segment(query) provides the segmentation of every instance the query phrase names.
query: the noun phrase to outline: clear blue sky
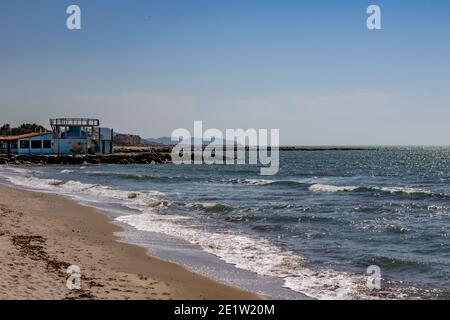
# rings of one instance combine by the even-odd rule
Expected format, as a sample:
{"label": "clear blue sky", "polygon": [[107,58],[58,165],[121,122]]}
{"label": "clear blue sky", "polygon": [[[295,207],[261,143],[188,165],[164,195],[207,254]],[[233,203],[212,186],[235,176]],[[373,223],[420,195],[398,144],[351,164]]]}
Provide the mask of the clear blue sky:
{"label": "clear blue sky", "polygon": [[[49,117],[72,116],[100,117],[102,124],[124,132],[136,133],[145,137],[169,135],[177,127],[192,129],[194,120],[203,120],[206,127],[229,128],[280,128],[282,144],[317,145],[418,144],[450,144],[450,1],[400,0],[373,1],[351,0],[282,0],[114,0],[42,0],[38,1],[2,0],[0,10],[0,121],[15,124],[25,121],[48,123]],[[382,8],[382,31],[369,31],[366,27],[366,7],[375,3]],[[82,9],[82,31],[66,30],[66,7],[77,3]]]}

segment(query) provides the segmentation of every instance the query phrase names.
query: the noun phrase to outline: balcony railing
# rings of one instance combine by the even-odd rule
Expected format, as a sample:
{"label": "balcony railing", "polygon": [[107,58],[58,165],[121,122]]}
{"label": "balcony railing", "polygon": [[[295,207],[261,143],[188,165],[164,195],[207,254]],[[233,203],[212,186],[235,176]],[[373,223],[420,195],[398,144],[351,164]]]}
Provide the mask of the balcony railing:
{"label": "balcony railing", "polygon": [[63,127],[70,126],[75,127],[73,126],[82,127],[97,127],[100,125],[100,121],[98,119],[80,118],[61,118],[57,119],[50,119],[50,125],[53,127]]}

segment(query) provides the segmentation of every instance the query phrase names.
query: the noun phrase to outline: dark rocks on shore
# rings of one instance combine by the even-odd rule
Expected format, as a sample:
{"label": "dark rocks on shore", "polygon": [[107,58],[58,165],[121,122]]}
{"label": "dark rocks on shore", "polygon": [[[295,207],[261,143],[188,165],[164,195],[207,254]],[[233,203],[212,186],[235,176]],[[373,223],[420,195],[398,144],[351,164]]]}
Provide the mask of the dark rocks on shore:
{"label": "dark rocks on shore", "polygon": [[120,154],[98,155],[12,155],[0,154],[0,164],[27,165],[35,164],[40,165],[48,165],[52,164],[63,165],[103,164],[154,164],[167,163],[171,161],[170,153],[148,152],[149,153]]}

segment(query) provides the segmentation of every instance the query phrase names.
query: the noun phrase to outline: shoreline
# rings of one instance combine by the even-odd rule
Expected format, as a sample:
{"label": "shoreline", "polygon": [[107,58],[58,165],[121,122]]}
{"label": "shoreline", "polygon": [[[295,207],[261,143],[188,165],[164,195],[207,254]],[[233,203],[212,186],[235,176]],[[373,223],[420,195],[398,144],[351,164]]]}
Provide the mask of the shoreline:
{"label": "shoreline", "polygon": [[[112,223],[111,219],[99,209],[85,206],[63,196],[24,190],[0,184],[0,258],[3,262],[1,268],[0,299],[173,299],[244,300],[265,299],[262,296],[226,285],[190,271],[183,266],[156,258],[150,255],[146,249],[132,244],[122,243],[116,233],[124,229]],[[69,275],[65,271],[69,265],[78,265],[81,270],[81,290],[69,290],[65,284]]]}

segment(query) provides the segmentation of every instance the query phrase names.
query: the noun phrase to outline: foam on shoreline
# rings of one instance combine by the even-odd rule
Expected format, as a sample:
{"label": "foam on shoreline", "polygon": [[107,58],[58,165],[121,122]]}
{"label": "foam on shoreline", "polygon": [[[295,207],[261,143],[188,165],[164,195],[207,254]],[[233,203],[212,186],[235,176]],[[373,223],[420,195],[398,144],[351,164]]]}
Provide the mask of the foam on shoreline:
{"label": "foam on shoreline", "polygon": [[[0,170],[0,174],[12,184],[37,190],[67,195],[81,199],[86,196],[90,201],[94,198],[106,202],[113,200],[121,205],[138,211],[137,214],[118,216],[116,220],[131,226],[139,231],[155,232],[178,238],[199,246],[206,252],[213,254],[222,260],[241,269],[250,271],[263,276],[268,276],[283,279],[285,287],[313,298],[322,299],[374,299],[372,295],[366,293],[364,275],[355,273],[313,268],[305,258],[293,252],[279,247],[267,239],[255,235],[245,234],[236,230],[228,230],[217,228],[212,229],[207,225],[201,224],[191,217],[161,211],[173,204],[164,198],[164,193],[156,191],[136,192],[116,189],[98,184],[88,184],[72,180],[65,181],[54,179],[43,179],[36,176],[35,172],[19,168],[8,168],[6,173]],[[316,186],[314,192],[347,192],[356,191],[354,187]],[[209,210],[229,210],[223,206],[219,208],[217,203],[186,204],[185,207],[200,207]],[[273,182],[264,180],[257,183],[253,181],[244,181],[247,183],[264,185]]]}
{"label": "foam on shoreline", "polygon": [[[30,170],[14,168],[11,175],[4,175],[14,185],[79,197],[84,195],[108,199],[118,200],[126,207],[140,211],[142,213],[116,217],[117,221],[128,224],[138,230],[155,232],[179,238],[200,246],[205,251],[215,255],[227,263],[233,264],[238,268],[266,276],[276,277],[284,279],[285,287],[318,299],[351,299],[357,297],[358,288],[362,282],[362,277],[354,274],[329,270],[312,270],[307,267],[307,262],[304,258],[293,253],[279,248],[264,238],[243,234],[237,234],[223,231],[211,230],[204,225],[196,224],[192,218],[173,214],[160,214],[158,207],[171,204],[162,199],[163,194],[157,191],[139,192],[133,192],[113,189],[102,185],[87,184],[71,180],[65,182],[57,179],[40,179]],[[217,204],[204,204],[199,204],[206,209],[217,209]]]}

